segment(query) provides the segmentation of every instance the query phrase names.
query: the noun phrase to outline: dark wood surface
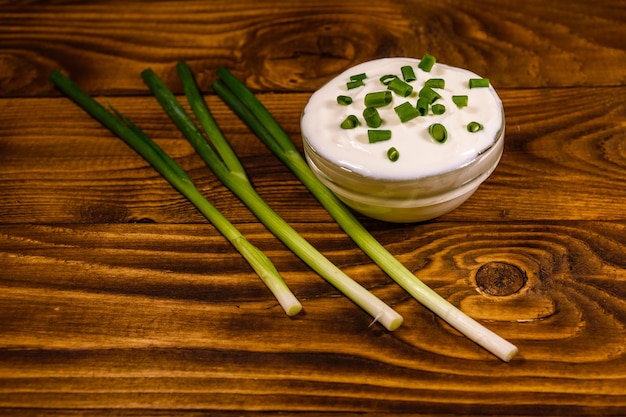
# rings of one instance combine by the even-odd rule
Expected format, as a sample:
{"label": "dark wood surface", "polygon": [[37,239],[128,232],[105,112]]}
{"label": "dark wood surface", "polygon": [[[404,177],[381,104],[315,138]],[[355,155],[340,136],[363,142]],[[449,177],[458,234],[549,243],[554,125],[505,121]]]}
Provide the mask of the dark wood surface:
{"label": "dark wood surface", "polygon": [[[626,411],[626,3],[617,1],[509,1],[371,2],[230,0],[219,1],[1,1],[0,9],[0,415],[235,416],[300,415],[624,416]],[[217,67],[226,66],[255,91],[300,148],[299,116],[311,92],[343,69],[363,61],[386,56],[421,56],[427,51],[446,64],[464,67],[490,78],[503,99],[507,122],[505,153],[496,171],[462,207],[436,220],[420,224],[389,224],[359,217],[370,231],[416,275],[456,306],[517,345],[521,352],[509,363],[502,362],[457,333],[406,294],[352,243],[296,178],[264,147],[209,89]],[[179,94],[174,66],[179,59],[190,63],[217,121],[242,160],[259,193],[306,238],[351,276],[398,310],[406,318],[403,327],[388,333],[285,248],[212,174],[169,121],[138,76],[150,66]],[[209,223],[130,149],[53,88],[46,78],[52,69],[61,69],[92,95],[106,99],[150,133],[198,182],[206,196],[272,259],[304,306],[302,314],[288,319],[247,263]]]}

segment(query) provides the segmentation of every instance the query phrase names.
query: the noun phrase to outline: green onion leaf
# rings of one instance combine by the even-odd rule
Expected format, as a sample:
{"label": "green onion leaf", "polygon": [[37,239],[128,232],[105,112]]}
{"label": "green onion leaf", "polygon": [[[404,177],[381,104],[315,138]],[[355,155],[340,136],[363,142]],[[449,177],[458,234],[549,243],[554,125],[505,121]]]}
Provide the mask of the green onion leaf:
{"label": "green onion leaf", "polygon": [[433,104],[431,107],[433,114],[438,115],[444,114],[446,110],[445,105],[441,104]]}
{"label": "green onion leaf", "polygon": [[437,99],[441,98],[441,95],[435,91],[430,87],[426,86],[424,86],[419,92],[418,94],[419,98],[423,98],[424,99],[430,104],[434,103]]}
{"label": "green onion leaf", "polygon": [[157,145],[146,133],[115,109],[110,112],[100,104],[88,95],[69,79],[56,70],[50,74],[50,80],[67,96],[76,102],[80,107],[114,133],[141,156],[165,179],[180,193],[188,199],[228,240],[241,254],[264,282],[280,303],[287,315],[294,315],[301,311],[302,306],[291,292],[268,257],[260,250],[247,241],[235,226],[218,211],[202,194],[182,168]]}
{"label": "green onion leaf", "polygon": [[489,87],[490,83],[489,79],[485,78],[474,78],[469,80],[469,88],[474,88]]}
{"label": "green onion leaf", "polygon": [[374,92],[366,94],[364,99],[364,103],[366,107],[382,107],[387,105],[391,103],[392,99],[391,91],[387,90],[383,91]]}
{"label": "green onion leaf", "polygon": [[433,56],[425,53],[418,65],[418,68],[425,72],[430,72],[432,68],[436,62],[436,58]]}
{"label": "green onion leaf", "polygon": [[417,78],[413,69],[411,66],[401,66],[401,71],[404,81],[409,82],[415,81]]}
{"label": "green onion leaf", "polygon": [[388,83],[388,89],[392,91],[402,97],[407,97],[412,93],[413,89],[411,85],[397,77],[393,79]]}
{"label": "green onion leaf", "polygon": [[416,109],[421,116],[423,116],[427,115],[430,104],[428,100],[424,98],[419,98],[417,101],[416,105]]}
{"label": "green onion leaf", "polygon": [[355,128],[360,125],[360,123],[358,119],[355,115],[350,115],[339,125],[343,129],[351,129]]}
{"label": "green onion leaf", "polygon": [[351,104],[353,101],[353,99],[351,97],[343,95],[339,95],[338,97],[337,95],[337,102],[338,104],[346,106]]}
{"label": "green onion leaf", "polygon": [[399,158],[399,151],[394,147],[392,147],[387,150],[387,156],[390,161],[394,162],[398,160]]}
{"label": "green onion leaf", "polygon": [[410,102],[405,102],[395,107],[394,106],[394,110],[398,116],[401,122],[404,123],[417,117],[421,114]]}
{"label": "green onion leaf", "polygon": [[436,141],[440,143],[444,143],[447,139],[448,135],[446,129],[442,124],[436,123],[429,126],[429,130],[428,130],[431,137]]}
{"label": "green onion leaf", "polygon": [[397,78],[397,76],[392,74],[389,74],[381,76],[379,80],[382,84],[387,85],[395,78]]}
{"label": "green onion leaf", "polygon": [[474,133],[479,131],[483,129],[483,127],[480,123],[473,121],[467,125],[467,131],[471,133]]}
{"label": "green onion leaf", "polygon": [[467,106],[468,104],[468,96],[466,95],[454,95],[453,97],[452,95],[452,100],[456,105],[458,108],[462,108]]}
{"label": "green onion leaf", "polygon": [[392,134],[391,130],[368,130],[368,137],[369,143],[375,143],[390,140]]}
{"label": "green onion leaf", "polygon": [[435,88],[444,89],[445,87],[445,80],[440,78],[431,78],[433,79],[428,79],[423,85],[431,88]]}
{"label": "green onion leaf", "polygon": [[363,112],[363,116],[365,120],[367,125],[372,128],[379,128],[382,124],[382,120],[376,108],[374,107],[366,107]]}
{"label": "green onion leaf", "polygon": [[[315,194],[319,192],[334,196],[315,176],[293,142],[255,95],[225,68],[218,68],[218,79],[213,84],[213,90],[250,128],[266,145],[270,150],[295,172],[297,176],[307,184],[314,184],[312,192]],[[403,320],[399,314],[373,294],[357,283],[340,270],[306,241],[277,215],[271,219],[267,219],[263,212],[255,213],[264,224],[299,257],[316,272],[373,317],[389,330],[394,330],[402,324]],[[335,204],[342,204],[335,196]]]}
{"label": "green onion leaf", "polygon": [[358,74],[350,76],[350,80],[347,84],[347,88],[348,90],[356,88],[365,85],[363,81],[367,78],[365,73],[360,73],[362,74]]}

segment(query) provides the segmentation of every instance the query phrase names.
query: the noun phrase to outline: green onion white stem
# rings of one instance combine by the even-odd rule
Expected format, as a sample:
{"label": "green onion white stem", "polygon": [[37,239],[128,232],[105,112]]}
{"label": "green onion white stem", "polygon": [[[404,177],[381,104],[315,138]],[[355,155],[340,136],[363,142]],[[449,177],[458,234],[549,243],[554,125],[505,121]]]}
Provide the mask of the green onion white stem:
{"label": "green onion white stem", "polygon": [[145,133],[115,109],[111,112],[83,91],[67,77],[57,71],[53,71],[50,75],[50,80],[65,94],[74,101],[89,114],[118,136],[139,154],[177,190],[191,202],[230,242],[242,255],[246,259],[277,299],[287,315],[292,316],[301,311],[302,307],[300,303],[289,289],[270,260],[263,252],[253,245],[203,196],[183,169],[172,159]]}
{"label": "green onion white stem", "polygon": [[[188,66],[184,63],[179,63],[178,68],[190,106],[207,134],[206,139],[192,119],[185,111],[174,95],[153,71],[149,69],[142,72],[142,77],[165,111],[219,179],[250,208],[260,221],[300,258],[319,274],[389,330],[395,330],[403,321],[402,317],[390,307],[343,272],[319,252],[278,215],[262,198],[255,190],[244,173],[240,163],[234,162],[237,158],[211,116],[198,90]],[[212,148],[208,141],[212,143]]]}
{"label": "green onion white stem", "polygon": [[218,79],[213,85],[214,90],[284,164],[285,163],[321,203],[357,245],[393,279],[412,296],[433,312],[469,338],[502,360],[509,361],[518,351],[517,347],[477,322],[455,307],[426,285],[405,267],[376,240],[362,225],[343,203],[325,186],[314,175],[291,140],[269,112],[250,90],[225,68],[219,68]]}

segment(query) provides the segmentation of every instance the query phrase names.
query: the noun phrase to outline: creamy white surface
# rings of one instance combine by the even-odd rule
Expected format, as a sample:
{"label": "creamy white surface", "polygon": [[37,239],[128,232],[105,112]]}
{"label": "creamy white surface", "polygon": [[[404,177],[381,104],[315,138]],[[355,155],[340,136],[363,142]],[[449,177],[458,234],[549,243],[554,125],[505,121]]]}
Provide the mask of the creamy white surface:
{"label": "creamy white surface", "polygon": [[[503,124],[502,104],[493,87],[469,89],[469,78],[482,78],[469,71],[436,63],[430,72],[425,72],[416,67],[421,60],[409,58],[385,58],[364,63],[353,67],[334,78],[312,95],[304,110],[301,123],[302,133],[312,148],[323,158],[343,168],[368,177],[400,180],[439,174],[463,166],[492,145]],[[408,97],[401,97],[392,92],[393,103],[378,109],[384,124],[378,128],[392,130],[392,138],[387,141],[369,144],[367,134],[368,128],[363,118],[364,98],[367,93],[386,90],[386,86],[379,81],[380,76],[393,73],[401,78],[401,66],[411,65],[417,77],[416,81],[410,83],[413,87],[413,93]],[[442,97],[435,102],[446,106],[445,114],[420,116],[402,124],[393,108],[407,101],[415,105],[418,93],[425,81],[432,78],[444,78],[446,89],[435,89]],[[448,140],[443,144],[435,142],[428,133],[428,127],[434,123],[442,123],[448,131]],[[361,73],[368,75],[364,86],[349,90],[346,85],[351,76]],[[362,125],[354,129],[341,129],[340,124],[350,114],[357,115]],[[458,108],[452,101],[452,95],[468,95],[469,101],[468,107]],[[400,152],[400,159],[391,163],[386,154],[388,149],[393,146]],[[467,132],[466,125],[473,121],[481,123],[485,129],[475,133]],[[336,100],[338,95],[346,95],[353,98],[353,103],[347,106],[339,105]]]}

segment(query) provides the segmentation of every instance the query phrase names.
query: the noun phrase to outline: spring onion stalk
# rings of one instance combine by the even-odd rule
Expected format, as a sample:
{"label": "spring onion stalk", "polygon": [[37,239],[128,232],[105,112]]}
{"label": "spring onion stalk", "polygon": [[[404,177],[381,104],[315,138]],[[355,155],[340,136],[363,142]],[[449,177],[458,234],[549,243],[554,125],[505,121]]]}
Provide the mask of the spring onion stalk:
{"label": "spring onion stalk", "polygon": [[213,85],[214,90],[284,164],[285,163],[330,213],[337,222],[364,252],[407,292],[426,307],[470,339],[504,361],[510,361],[517,352],[517,347],[475,321],[443,298],[420,280],[381,245],[362,225],[345,205],[326,187],[314,175],[289,137],[253,93],[225,68],[219,68],[218,79]]}
{"label": "spring onion stalk", "polygon": [[395,107],[394,106],[394,110],[398,116],[401,122],[404,123],[417,117],[421,114],[410,102],[405,102]]}
{"label": "spring onion stalk", "polygon": [[452,97],[452,101],[456,104],[458,108],[462,108],[467,106],[468,104],[468,96],[466,95],[453,95]]}
{"label": "spring onion stalk", "polygon": [[440,143],[444,143],[447,139],[447,132],[446,127],[439,123],[435,123],[431,125],[430,125],[428,130],[431,137],[436,141]]}
{"label": "spring onion stalk", "polygon": [[364,103],[366,107],[382,107],[387,105],[392,102],[392,98],[391,91],[385,90],[387,91],[381,91],[369,93],[365,95],[364,99]]}
{"label": "spring onion stalk", "polygon": [[172,159],[146,134],[138,127],[116,110],[109,111],[82,90],[72,81],[58,71],[53,71],[50,75],[50,80],[66,95],[74,101],[89,114],[101,123],[125,142],[141,156],[180,193],[184,196],[221,232],[249,263],[274,295],[288,316],[292,316],[301,311],[302,307],[300,303],[292,293],[268,257],[260,250],[249,242],[228,219],[223,216],[200,192],[182,168]]}
{"label": "spring onion stalk", "polygon": [[261,222],[301,259],[320,275],[374,318],[374,322],[379,322],[389,330],[394,330],[402,324],[404,318],[377,297],[344,273],[318,251],[288,224],[263,200],[243,173],[243,168],[238,164],[231,167],[221,161],[225,158],[224,152],[230,152],[233,159],[237,158],[210,114],[198,90],[190,70],[186,63],[180,62],[177,67],[189,103],[198,120],[204,120],[200,123],[206,134],[206,138],[172,93],[154,72],[149,69],[142,72],[142,77],[167,114],[218,178],[258,217]]}

